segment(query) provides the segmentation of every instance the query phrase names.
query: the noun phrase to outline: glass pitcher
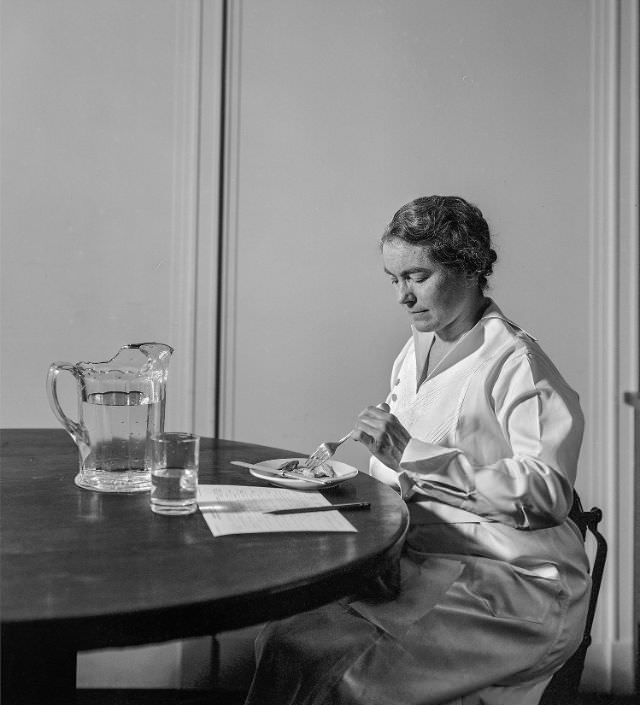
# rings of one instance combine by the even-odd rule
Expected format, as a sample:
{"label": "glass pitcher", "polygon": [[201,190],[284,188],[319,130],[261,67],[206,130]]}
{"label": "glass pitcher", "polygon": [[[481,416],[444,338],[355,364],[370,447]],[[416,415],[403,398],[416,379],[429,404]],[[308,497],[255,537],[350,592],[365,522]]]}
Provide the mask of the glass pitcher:
{"label": "glass pitcher", "polygon": [[[54,362],[50,367],[47,380],[47,392],[52,411],[73,439],[79,449],[79,470],[74,482],[81,487],[102,492],[123,493],[148,491],[151,487],[151,460],[149,442],[150,437],[164,431],[165,397],[168,368],[173,348],[165,344],[148,342],[123,346],[113,358],[104,362]],[[78,421],[71,420],[62,409],[57,392],[58,374],[63,371],[70,372],[76,378],[78,397]]]}

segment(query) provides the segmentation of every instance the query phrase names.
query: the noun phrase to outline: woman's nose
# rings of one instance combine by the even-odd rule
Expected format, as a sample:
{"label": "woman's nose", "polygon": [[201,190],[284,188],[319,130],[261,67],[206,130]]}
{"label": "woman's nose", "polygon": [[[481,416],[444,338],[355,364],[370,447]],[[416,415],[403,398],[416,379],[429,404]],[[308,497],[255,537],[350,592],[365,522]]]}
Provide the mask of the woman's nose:
{"label": "woman's nose", "polygon": [[409,287],[406,283],[401,282],[398,286],[398,302],[403,305],[407,305],[412,306],[416,300],[415,296]]}

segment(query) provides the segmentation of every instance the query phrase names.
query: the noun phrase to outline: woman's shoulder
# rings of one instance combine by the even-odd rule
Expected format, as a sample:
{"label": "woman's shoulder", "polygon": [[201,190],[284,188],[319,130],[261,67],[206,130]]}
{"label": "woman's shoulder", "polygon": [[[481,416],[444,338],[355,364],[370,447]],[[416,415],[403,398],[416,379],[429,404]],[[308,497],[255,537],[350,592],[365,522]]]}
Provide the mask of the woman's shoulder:
{"label": "woman's shoulder", "polygon": [[482,320],[485,330],[485,340],[491,352],[503,351],[507,350],[514,357],[523,357],[536,358],[551,363],[551,361],[540,345],[537,338],[520,325],[504,314],[495,303],[491,301],[491,304],[483,316]]}
{"label": "woman's shoulder", "polygon": [[505,315],[492,299],[490,303],[483,315],[481,321],[485,327],[491,327],[496,333],[502,333],[502,338],[506,341],[511,341],[516,345],[529,342],[535,343],[537,339],[521,326]]}
{"label": "woman's shoulder", "polygon": [[509,360],[511,364],[520,359],[525,359],[530,355],[534,355],[542,351],[535,338],[524,329],[509,319],[502,315],[500,311],[496,310],[489,315],[485,315],[482,320],[481,341],[481,357],[487,362],[493,361],[493,364],[503,365]]}
{"label": "woman's shoulder", "polygon": [[494,317],[492,321],[487,324],[491,331],[486,337],[493,340],[491,357],[493,362],[495,380],[497,384],[513,377],[529,379],[533,387],[537,387],[540,383],[575,395],[574,390],[549,356],[543,349],[537,339],[513,322],[505,318]]}

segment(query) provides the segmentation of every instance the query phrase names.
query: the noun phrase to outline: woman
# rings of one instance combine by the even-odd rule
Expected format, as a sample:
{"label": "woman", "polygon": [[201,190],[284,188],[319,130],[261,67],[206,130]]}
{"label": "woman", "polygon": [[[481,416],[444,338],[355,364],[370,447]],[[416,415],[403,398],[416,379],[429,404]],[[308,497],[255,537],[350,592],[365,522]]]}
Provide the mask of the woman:
{"label": "woman", "polygon": [[473,705],[536,705],[550,677],[575,650],[582,636],[589,589],[588,567],[580,533],[568,518],[584,422],[577,396],[531,336],[508,319],[484,293],[495,258],[487,223],[478,209],[461,198],[435,196],[416,199],[398,211],[382,237],[383,265],[411,322],[412,335],[393,365],[390,394],[385,404],[368,407],[358,417],[352,437],[365,444],[372,454],[370,474],[397,487],[407,502],[411,519],[402,557],[400,593],[393,599],[352,598],[269,625],[256,640],[257,669],[246,705],[422,705],[442,703]]}

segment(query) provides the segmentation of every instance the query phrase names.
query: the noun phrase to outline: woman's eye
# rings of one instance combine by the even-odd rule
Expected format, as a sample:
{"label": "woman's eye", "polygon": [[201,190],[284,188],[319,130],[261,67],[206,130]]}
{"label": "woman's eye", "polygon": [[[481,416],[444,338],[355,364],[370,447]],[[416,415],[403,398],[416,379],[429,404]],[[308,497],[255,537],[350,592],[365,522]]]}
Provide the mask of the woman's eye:
{"label": "woman's eye", "polygon": [[418,276],[414,276],[412,277],[412,281],[416,283],[421,283],[427,280],[428,277],[424,275],[420,275]]}
{"label": "woman's eye", "polygon": [[389,281],[391,281],[392,285],[395,285],[394,286],[398,284],[398,280],[393,278]]}

